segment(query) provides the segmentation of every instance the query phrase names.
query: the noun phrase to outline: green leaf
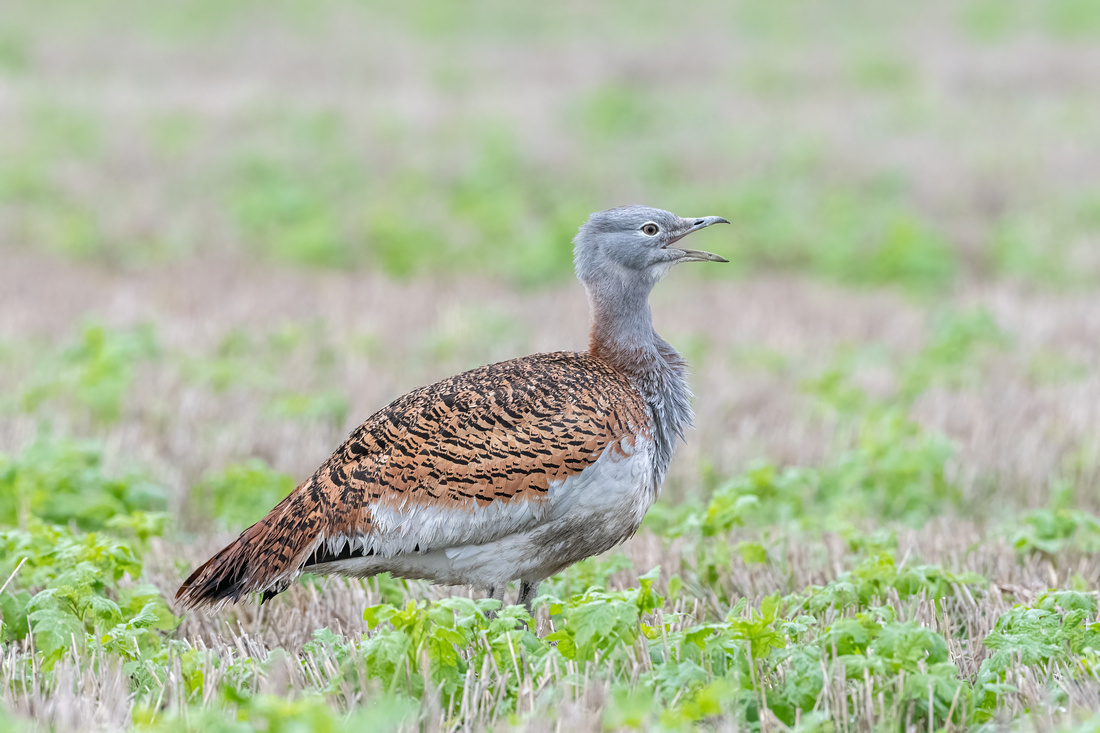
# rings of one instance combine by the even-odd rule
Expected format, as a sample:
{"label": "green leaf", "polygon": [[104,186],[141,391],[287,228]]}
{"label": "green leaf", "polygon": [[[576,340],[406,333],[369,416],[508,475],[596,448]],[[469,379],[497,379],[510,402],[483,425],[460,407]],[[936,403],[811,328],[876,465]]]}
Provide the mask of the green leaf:
{"label": "green leaf", "polygon": [[71,613],[51,608],[30,612],[29,617],[30,626],[33,631],[36,649],[42,656],[44,669],[51,669],[67,650],[74,647],[80,652],[84,649],[86,642],[86,633],[83,623]]}
{"label": "green leaf", "polygon": [[871,646],[873,652],[887,660],[895,671],[902,670],[917,672],[925,665],[931,665],[948,662],[949,656],[947,644],[941,635],[914,622],[889,623],[879,632]]}
{"label": "green leaf", "polygon": [[767,554],[765,548],[759,543],[754,542],[742,541],[735,546],[735,550],[739,551],[744,562],[748,564],[763,564],[767,562]]}
{"label": "green leaf", "polygon": [[122,618],[122,611],[114,601],[99,595],[90,595],[86,601],[86,609],[91,612],[93,624],[97,626],[113,626],[121,622]]}
{"label": "green leaf", "polygon": [[29,632],[28,617],[28,607],[31,596],[27,590],[21,590],[15,593],[7,592],[0,596],[0,613],[3,623],[3,633],[0,639],[5,642],[24,639]]}
{"label": "green leaf", "polygon": [[555,645],[558,652],[565,658],[571,660],[577,659],[577,647],[570,632],[564,629],[560,629],[544,636],[544,640],[549,644]]}
{"label": "green leaf", "polygon": [[390,604],[378,604],[378,605],[367,607],[363,613],[363,619],[367,622],[368,628],[373,629],[377,628],[379,624],[390,619],[396,613],[396,609]]}

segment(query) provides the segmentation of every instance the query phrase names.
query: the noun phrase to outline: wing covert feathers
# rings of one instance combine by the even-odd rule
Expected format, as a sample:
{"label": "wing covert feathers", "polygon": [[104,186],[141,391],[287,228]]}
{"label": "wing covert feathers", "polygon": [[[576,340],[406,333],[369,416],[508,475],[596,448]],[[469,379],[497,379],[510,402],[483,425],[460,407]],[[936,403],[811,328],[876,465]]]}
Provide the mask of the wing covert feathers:
{"label": "wing covert feathers", "polygon": [[550,485],[585,470],[608,448],[630,453],[636,436],[651,437],[651,419],[646,403],[628,378],[599,358],[585,353],[559,352],[531,356],[482,367],[408,393],[365,420],[317,471],[262,519],[199,568],[182,584],[175,598],[187,606],[235,601],[256,591],[266,599],[284,590],[304,567],[356,555],[393,556],[404,553],[488,542],[538,523],[546,509]]}

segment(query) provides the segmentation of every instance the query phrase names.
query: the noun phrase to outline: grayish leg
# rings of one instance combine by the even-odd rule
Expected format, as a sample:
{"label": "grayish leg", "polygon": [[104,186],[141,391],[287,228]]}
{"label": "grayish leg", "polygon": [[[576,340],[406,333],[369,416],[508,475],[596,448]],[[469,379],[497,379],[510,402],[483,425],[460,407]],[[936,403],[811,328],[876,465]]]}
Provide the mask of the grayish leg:
{"label": "grayish leg", "polygon": [[533,615],[532,603],[537,594],[539,583],[526,581],[521,580],[517,605],[523,605],[526,609],[529,615]]}
{"label": "grayish leg", "polygon": [[[487,597],[493,599],[500,600],[503,607],[506,584],[502,584],[498,586],[490,586],[488,589],[488,593]],[[487,615],[491,618],[495,618],[496,614],[496,611],[492,611]]]}

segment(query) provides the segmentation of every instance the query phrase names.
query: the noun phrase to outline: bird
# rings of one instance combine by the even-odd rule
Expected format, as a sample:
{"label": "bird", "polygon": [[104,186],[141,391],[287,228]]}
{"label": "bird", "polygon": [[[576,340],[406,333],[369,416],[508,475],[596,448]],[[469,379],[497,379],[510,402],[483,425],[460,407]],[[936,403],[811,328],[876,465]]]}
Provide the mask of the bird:
{"label": "bird", "polygon": [[654,329],[649,299],[652,288],[678,263],[729,261],[719,255],[682,247],[684,237],[726,220],[718,216],[683,218],[661,209],[632,204],[591,214],[573,239],[575,272],[587,293],[591,317],[588,350],[536,354],[480,367],[409,392],[367,418],[315,472],[261,519],[198,568],[181,585],[175,597],[183,607],[216,606],[259,595],[261,604],[288,588],[301,572],[366,578],[384,572],[443,585],[476,587],[502,602],[507,584],[517,582],[517,602],[530,612],[542,581],[580,560],[607,551],[632,536],[658,495],[675,449],[693,420],[686,361]]}

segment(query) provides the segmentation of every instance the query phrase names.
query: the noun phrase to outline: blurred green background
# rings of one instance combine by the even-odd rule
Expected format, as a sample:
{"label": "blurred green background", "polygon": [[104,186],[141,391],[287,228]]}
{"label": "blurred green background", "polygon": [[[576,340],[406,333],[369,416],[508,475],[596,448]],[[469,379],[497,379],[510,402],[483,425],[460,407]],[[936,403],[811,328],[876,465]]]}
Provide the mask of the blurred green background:
{"label": "blurred green background", "polygon": [[1100,279],[1100,77],[1094,48],[1100,36],[1100,6],[1088,0],[973,0],[914,4],[849,0],[837,2],[537,3],[228,2],[149,3],[99,0],[88,2],[5,3],[0,32],[0,246],[128,268],[184,258],[234,258],[320,268],[365,268],[401,279],[424,273],[475,272],[530,287],[570,277],[570,237],[589,212],[638,201],[690,215],[717,213],[735,222],[730,268],[716,276],[778,268],[856,284],[896,283],[917,291],[942,291],[962,281],[1010,278],[1053,287],[1087,287]]}

